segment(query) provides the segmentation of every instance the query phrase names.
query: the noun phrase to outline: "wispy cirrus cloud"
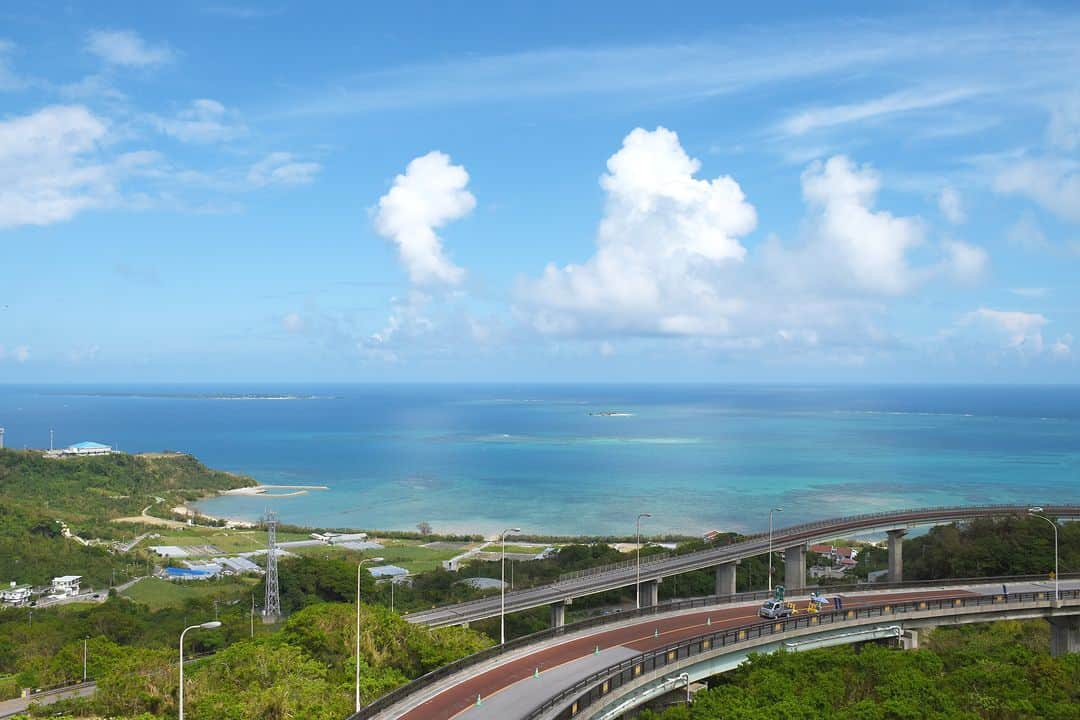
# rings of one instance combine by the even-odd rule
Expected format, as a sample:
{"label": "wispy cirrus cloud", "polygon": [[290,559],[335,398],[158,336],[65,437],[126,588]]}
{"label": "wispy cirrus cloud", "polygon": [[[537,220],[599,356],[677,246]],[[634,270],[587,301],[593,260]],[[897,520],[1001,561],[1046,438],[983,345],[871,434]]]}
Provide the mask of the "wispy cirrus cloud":
{"label": "wispy cirrus cloud", "polygon": [[892,116],[951,105],[972,98],[984,92],[976,88],[956,88],[938,91],[931,91],[924,89],[906,90],[856,103],[811,108],[795,113],[779,123],[778,130],[784,135],[801,136],[810,132],[870,120],[877,120]]}
{"label": "wispy cirrus cloud", "polygon": [[[582,95],[610,97],[624,96],[635,102],[692,101],[813,78],[836,77],[845,82],[883,69],[928,89],[903,91],[850,105],[808,109],[789,117],[791,129],[807,132],[811,128],[961,103],[1000,86],[1030,86],[1036,79],[1061,77],[1055,69],[1080,64],[1080,51],[1075,42],[1080,18],[1040,13],[1000,11],[942,21],[915,17],[901,21],[833,20],[829,24],[799,23],[767,28],[743,27],[724,36],[674,44],[625,45],[594,48],[551,48],[482,56],[444,57],[380,71],[342,77],[287,104],[286,115],[346,114]],[[1002,46],[1018,49],[1002,63]]]}

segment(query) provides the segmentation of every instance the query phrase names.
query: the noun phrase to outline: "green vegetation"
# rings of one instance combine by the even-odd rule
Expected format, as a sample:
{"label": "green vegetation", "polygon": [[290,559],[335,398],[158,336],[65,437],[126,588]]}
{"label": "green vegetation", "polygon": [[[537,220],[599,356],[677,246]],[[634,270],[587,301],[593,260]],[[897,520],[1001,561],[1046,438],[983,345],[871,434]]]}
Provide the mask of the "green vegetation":
{"label": "green vegetation", "polygon": [[[904,574],[908,579],[932,579],[946,577],[968,577],[1010,575],[1047,575],[1054,567],[1053,529],[1043,519],[1028,517],[1011,517],[998,519],[982,519],[959,525],[937,526],[924,535],[904,541]],[[1066,573],[1080,571],[1080,522],[1059,524],[1060,571]]]}
{"label": "green vegetation", "polygon": [[[217,490],[248,485],[251,480],[208,469],[190,456],[175,454],[148,457],[117,454],[107,456],[53,459],[34,451],[0,450],[0,582],[14,581],[40,585],[59,575],[76,574],[83,576],[83,586],[99,588],[146,573],[146,557],[111,552],[110,540],[130,540],[139,531],[112,521],[118,518],[138,515],[145,506],[171,506]],[[63,535],[65,523],[71,533],[92,541],[89,546]]]}
{"label": "green vegetation", "polygon": [[907,719],[975,720],[1080,719],[1080,654],[1051,659],[1047,652],[1047,628],[1041,620],[1027,623],[1004,622],[991,625],[940,628],[925,636],[924,649],[907,653],[870,644],[860,649],[848,646],[804,652],[754,656],[736,671],[719,677],[710,689],[697,693],[691,706],[674,708],[661,713],[643,712],[639,720],[894,720]]}
{"label": "green vegetation", "polygon": [[183,582],[172,582],[152,577],[138,582],[121,592],[120,596],[148,607],[152,610],[182,606],[192,600],[207,599],[217,599],[223,602],[232,601],[244,593],[255,593],[256,579],[228,578]]}

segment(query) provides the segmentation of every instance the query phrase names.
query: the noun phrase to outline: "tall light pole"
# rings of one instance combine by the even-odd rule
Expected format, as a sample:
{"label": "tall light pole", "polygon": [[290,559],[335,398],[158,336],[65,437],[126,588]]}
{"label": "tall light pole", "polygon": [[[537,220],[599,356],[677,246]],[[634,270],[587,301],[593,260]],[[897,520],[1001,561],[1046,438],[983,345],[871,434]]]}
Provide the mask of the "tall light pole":
{"label": "tall light pole", "polygon": [[83,666],[82,681],[84,684],[87,680],[87,657],[88,653],[87,646],[87,638],[84,637],[83,650]]}
{"label": "tall light pole", "polygon": [[380,561],[384,558],[366,558],[359,561],[357,565],[357,586],[356,609],[356,633],[355,656],[355,711],[359,712],[361,708],[360,673],[360,632],[361,622],[360,617],[361,595],[361,583],[362,567],[366,562]]}
{"label": "tall light pole", "polygon": [[773,548],[773,512],[783,512],[783,508],[777,507],[769,509],[769,535],[768,558],[768,591],[772,592],[772,570]]}
{"label": "tall light pole", "polygon": [[640,522],[642,518],[650,518],[653,516],[649,513],[638,513],[636,520],[635,546],[636,558],[636,578],[635,582],[636,610],[641,608],[640,588]]}
{"label": "tall light pole", "polygon": [[1044,509],[1040,506],[1036,506],[1028,509],[1028,514],[1032,516],[1041,518],[1046,521],[1052,526],[1054,533],[1054,555],[1055,553],[1054,572],[1055,600],[1060,602],[1059,581],[1059,567],[1058,544],[1058,528],[1056,523],[1048,517],[1041,514]]}
{"label": "tall light pole", "polygon": [[179,705],[179,720],[183,720],[184,714],[184,637],[187,632],[193,629],[215,629],[223,624],[219,621],[215,620],[187,627],[181,632],[179,645],[180,651],[180,656]]}
{"label": "tall light pole", "polygon": [[509,528],[504,530],[500,535],[501,541],[501,578],[500,593],[501,597],[500,602],[500,644],[505,644],[505,592],[506,588],[505,575],[505,538],[508,533],[521,533],[521,528]]}

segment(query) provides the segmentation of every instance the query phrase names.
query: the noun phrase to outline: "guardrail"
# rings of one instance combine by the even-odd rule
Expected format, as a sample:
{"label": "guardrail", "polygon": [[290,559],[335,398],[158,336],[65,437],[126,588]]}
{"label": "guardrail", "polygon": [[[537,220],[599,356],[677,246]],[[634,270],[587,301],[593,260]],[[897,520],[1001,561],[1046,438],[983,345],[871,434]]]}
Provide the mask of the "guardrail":
{"label": "guardrail", "polygon": [[[602,573],[634,567],[638,564],[636,560],[627,560],[616,563],[607,564],[561,574],[556,582],[562,582]],[[649,555],[642,559],[640,563],[641,567],[646,567],[650,564],[666,560],[674,556],[672,553],[659,553]]]}
{"label": "guardrail", "polygon": [[[692,657],[715,652],[717,648],[748,644],[763,637],[778,635],[797,630],[875,617],[890,619],[908,613],[987,605],[994,606],[1049,601],[1054,593],[1049,591],[987,596],[964,596],[906,601],[802,615],[725,630],[716,631],[645,652],[593,673],[548,699],[524,716],[523,720],[538,720],[562,705],[567,706],[551,720],[566,720],[608,696],[616,689],[650,672]],[[1080,599],[1080,590],[1061,591],[1061,599]]]}
{"label": "guardrail", "polygon": [[[909,525],[930,518],[937,520],[956,520],[1001,515],[1026,513],[1027,505],[996,504],[975,506],[942,506],[870,513],[810,522],[775,530],[773,535],[777,550],[784,550],[783,542],[798,542],[811,538],[816,530],[828,527],[830,534],[844,532],[869,520],[887,519],[893,522],[883,524]],[[654,563],[671,563],[673,575],[684,572],[681,568],[714,561],[723,562],[718,556],[725,557],[767,537],[763,532],[745,537],[740,541],[683,554],[673,554],[651,561],[642,560],[642,567],[651,570]],[[627,561],[615,565],[570,573],[551,584],[518,589],[506,593],[506,602],[511,606],[518,598],[532,595],[544,588],[556,592],[560,583],[628,570],[635,562]],[[434,608],[409,614],[417,617],[436,610],[456,610],[465,615],[472,609],[489,604],[492,598],[486,598]],[[1080,518],[1080,505],[1043,505],[1045,514]]]}
{"label": "guardrail", "polygon": [[[389,707],[449,676],[524,647],[572,633],[643,617],[666,613],[748,601],[763,600],[773,597],[772,591],[762,590],[726,596],[711,596],[663,602],[656,605],[597,616],[555,628],[551,628],[516,638],[449,663],[387,693],[348,717],[347,720],[368,720]],[[1000,576],[956,579],[945,582],[939,580],[896,583],[881,583],[822,587],[817,589],[828,593],[921,587],[934,587],[944,585],[971,585],[1009,583],[1046,580],[1045,575],[1033,576]],[[1080,578],[1080,573],[1062,573],[1061,579]]]}

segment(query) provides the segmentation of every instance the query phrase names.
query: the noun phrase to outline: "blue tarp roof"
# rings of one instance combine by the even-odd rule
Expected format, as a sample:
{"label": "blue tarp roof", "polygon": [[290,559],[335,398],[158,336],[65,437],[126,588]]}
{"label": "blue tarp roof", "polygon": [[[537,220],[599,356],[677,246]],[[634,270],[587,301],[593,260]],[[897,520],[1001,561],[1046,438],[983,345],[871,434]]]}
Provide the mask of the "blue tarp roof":
{"label": "blue tarp roof", "polygon": [[212,573],[202,570],[196,570],[185,568],[169,567],[165,569],[165,575],[185,577],[209,577]]}

